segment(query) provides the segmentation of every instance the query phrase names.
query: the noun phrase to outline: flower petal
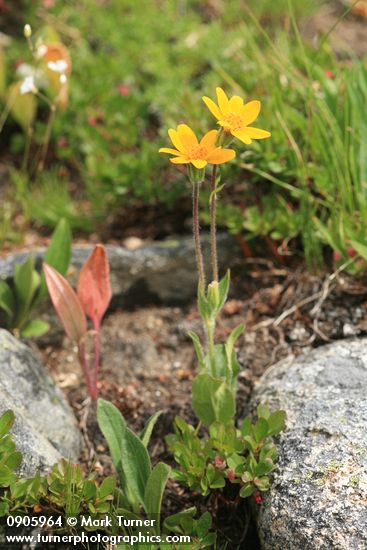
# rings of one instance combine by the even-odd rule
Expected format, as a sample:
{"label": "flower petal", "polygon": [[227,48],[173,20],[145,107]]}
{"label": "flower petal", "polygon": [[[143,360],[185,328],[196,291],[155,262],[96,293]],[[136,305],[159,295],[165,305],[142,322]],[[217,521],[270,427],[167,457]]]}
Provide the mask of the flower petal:
{"label": "flower petal", "polygon": [[186,157],[173,157],[175,158],[170,158],[170,161],[175,164],[186,164],[190,162]]}
{"label": "flower petal", "polygon": [[222,119],[222,114],[219,108],[215,102],[208,97],[206,96],[201,97],[208,108],[218,121],[221,117]]}
{"label": "flower petal", "polygon": [[229,101],[229,107],[232,112],[236,112],[240,113],[242,112],[243,104],[243,99],[239,96],[234,95]]}
{"label": "flower petal", "polygon": [[182,143],[180,139],[177,131],[173,129],[169,129],[168,132],[170,138],[173,144],[179,151],[183,151],[183,147]]}
{"label": "flower petal", "polygon": [[204,168],[207,164],[207,161],[205,160],[197,159],[189,161],[196,167],[194,168],[200,169]]}
{"label": "flower petal", "polygon": [[271,132],[252,127],[246,127],[246,133],[250,138],[255,139],[263,139],[267,138],[271,136]]}
{"label": "flower petal", "polygon": [[200,145],[208,149],[213,149],[215,145],[215,142],[217,138],[218,132],[217,130],[211,130],[206,133],[203,137],[200,142]]}
{"label": "flower petal", "polygon": [[258,116],[260,112],[261,108],[261,102],[257,100],[253,100],[245,104],[242,109],[242,116],[243,114],[245,120],[245,124],[251,124]]}
{"label": "flower petal", "polygon": [[180,152],[178,150],[169,148],[160,148],[159,151],[159,153],[164,153],[176,155],[180,155]]}
{"label": "flower petal", "polygon": [[193,146],[198,145],[198,141],[196,136],[194,132],[188,125],[184,124],[180,124],[177,128],[177,131],[180,139],[183,144],[184,145]]}
{"label": "flower petal", "polygon": [[251,144],[252,140],[247,133],[247,128],[242,130],[231,131],[231,134],[237,138],[244,143],[248,145],[249,144]]}
{"label": "flower petal", "polygon": [[234,150],[230,149],[226,149],[216,148],[213,152],[208,155],[207,159],[209,163],[214,164],[221,164],[229,161],[235,158],[236,154]]}
{"label": "flower petal", "polygon": [[227,96],[222,88],[218,87],[216,89],[217,98],[219,107],[222,112],[222,113],[226,114],[228,113],[228,109],[229,101]]}

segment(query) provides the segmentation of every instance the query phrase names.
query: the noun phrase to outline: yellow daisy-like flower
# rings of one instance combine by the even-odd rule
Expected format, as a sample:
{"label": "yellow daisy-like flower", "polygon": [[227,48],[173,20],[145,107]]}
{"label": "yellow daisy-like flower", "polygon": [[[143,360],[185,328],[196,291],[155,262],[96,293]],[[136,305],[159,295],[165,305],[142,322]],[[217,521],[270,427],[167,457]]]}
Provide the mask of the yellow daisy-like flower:
{"label": "yellow daisy-like flower", "polygon": [[218,105],[208,97],[205,96],[202,98],[206,105],[217,120],[219,125],[223,128],[224,132],[228,133],[239,139],[246,144],[250,144],[253,139],[264,139],[270,137],[271,133],[267,131],[249,126],[252,123],[257,119],[261,109],[261,105],[260,101],[256,100],[251,101],[245,104],[240,96],[234,96],[229,99],[223,89],[217,86],[216,90]]}
{"label": "yellow daisy-like flower", "polygon": [[187,164],[191,163],[196,169],[203,169],[208,164],[222,164],[231,160],[235,157],[235,151],[230,149],[224,149],[215,145],[218,133],[218,130],[212,130],[206,133],[200,142],[191,128],[183,123],[177,126],[177,130],[171,129],[168,132],[170,138],[175,148],[177,149],[165,148],[158,149],[160,153],[167,153],[175,156],[169,160],[175,164]]}

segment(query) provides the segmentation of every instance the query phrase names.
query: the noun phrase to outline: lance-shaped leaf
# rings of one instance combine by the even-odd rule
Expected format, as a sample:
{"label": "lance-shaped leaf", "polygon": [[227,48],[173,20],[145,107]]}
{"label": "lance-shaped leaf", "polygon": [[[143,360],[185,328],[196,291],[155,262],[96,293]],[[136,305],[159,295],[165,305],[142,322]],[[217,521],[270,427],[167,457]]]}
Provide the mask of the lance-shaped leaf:
{"label": "lance-shaped leaf", "polygon": [[96,330],[98,328],[111,300],[112,294],[110,285],[108,257],[105,248],[101,245],[97,245],[85,263],[80,273],[77,285],[77,294],[84,311],[86,315],[90,317]]}
{"label": "lance-shaped leaf", "polygon": [[80,302],[76,294],[64,277],[46,263],[44,263],[43,268],[45,274],[46,282],[52,302],[63,326],[70,339],[78,343],[87,331],[87,321]]}

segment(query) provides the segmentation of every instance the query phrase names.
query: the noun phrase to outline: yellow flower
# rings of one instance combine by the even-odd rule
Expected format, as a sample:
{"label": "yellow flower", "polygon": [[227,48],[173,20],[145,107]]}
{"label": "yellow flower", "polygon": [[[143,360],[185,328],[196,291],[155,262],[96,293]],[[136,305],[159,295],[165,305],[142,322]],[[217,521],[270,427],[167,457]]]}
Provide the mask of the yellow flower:
{"label": "yellow flower", "polygon": [[202,98],[206,105],[217,120],[219,125],[223,128],[224,132],[229,133],[246,144],[250,144],[253,139],[263,139],[271,136],[271,132],[248,126],[248,125],[255,121],[259,114],[261,109],[261,103],[257,100],[251,101],[245,104],[240,96],[233,96],[230,100],[222,89],[217,86],[216,90],[218,105],[208,97],[205,96]]}
{"label": "yellow flower", "polygon": [[230,149],[223,149],[215,145],[218,133],[218,130],[212,130],[206,133],[199,143],[195,134],[191,128],[183,123],[177,126],[177,130],[171,129],[167,132],[173,144],[176,149],[164,148],[159,149],[159,152],[176,155],[170,159],[173,164],[187,164],[191,163],[196,169],[202,169],[208,164],[222,164],[231,160],[235,157],[235,151]]}

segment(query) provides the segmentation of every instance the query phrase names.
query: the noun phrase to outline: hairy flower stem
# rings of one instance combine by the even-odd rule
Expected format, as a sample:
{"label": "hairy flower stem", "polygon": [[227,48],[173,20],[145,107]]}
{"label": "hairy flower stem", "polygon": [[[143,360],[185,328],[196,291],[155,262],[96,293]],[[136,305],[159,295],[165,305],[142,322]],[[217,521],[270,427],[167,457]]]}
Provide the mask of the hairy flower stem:
{"label": "hairy flower stem", "polygon": [[218,261],[217,252],[216,229],[216,186],[217,166],[213,165],[211,180],[210,210],[210,231],[211,253],[211,261],[212,269],[213,281],[218,281]]}
{"label": "hairy flower stem", "polygon": [[205,273],[200,241],[199,213],[199,201],[200,183],[194,183],[193,186],[193,232],[195,245],[197,265],[199,277],[199,283],[200,287],[204,290],[206,285]]}

